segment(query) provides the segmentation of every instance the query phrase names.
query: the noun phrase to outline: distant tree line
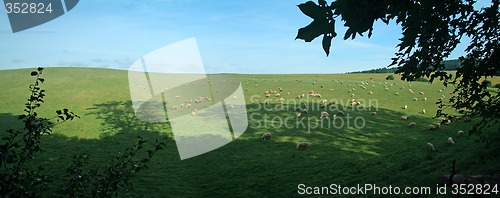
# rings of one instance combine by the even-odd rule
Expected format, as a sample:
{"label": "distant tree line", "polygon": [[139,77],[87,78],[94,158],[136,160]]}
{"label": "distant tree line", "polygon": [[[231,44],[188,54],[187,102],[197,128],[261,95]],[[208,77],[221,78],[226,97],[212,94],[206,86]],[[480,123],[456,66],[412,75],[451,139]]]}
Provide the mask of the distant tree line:
{"label": "distant tree line", "polygon": [[[393,68],[383,67],[385,68],[381,68],[366,70],[361,71],[347,72],[348,73],[395,73],[397,69],[398,68]],[[455,70],[459,67],[460,67],[460,60],[456,59],[452,59],[454,60],[445,60],[444,63],[444,71],[448,71]]]}

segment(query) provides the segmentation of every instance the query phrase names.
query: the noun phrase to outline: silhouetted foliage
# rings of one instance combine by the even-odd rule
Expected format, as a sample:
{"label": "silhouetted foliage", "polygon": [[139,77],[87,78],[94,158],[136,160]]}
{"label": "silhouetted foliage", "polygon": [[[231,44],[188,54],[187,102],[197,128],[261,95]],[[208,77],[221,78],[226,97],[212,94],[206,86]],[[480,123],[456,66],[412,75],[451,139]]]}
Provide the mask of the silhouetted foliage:
{"label": "silhouetted foliage", "polygon": [[394,75],[391,74],[387,76],[386,79],[387,80],[394,80]]}
{"label": "silhouetted foliage", "polygon": [[[35,154],[41,151],[40,141],[43,135],[48,135],[52,132],[52,128],[57,124],[77,118],[79,116],[66,109],[56,111],[57,115],[51,118],[45,118],[39,117],[36,109],[39,108],[44,101],[45,91],[39,87],[45,80],[39,76],[43,73],[43,68],[38,68],[37,71],[32,71],[30,75],[35,77],[35,82],[29,86],[31,93],[25,105],[24,113],[17,118],[25,124],[23,130],[15,130],[11,129],[7,130],[8,136],[2,138],[3,142],[0,146],[0,166],[3,166],[0,170],[0,192],[3,197],[34,197],[38,196],[44,191],[51,181],[49,177],[41,173],[44,167],[40,166],[35,170],[30,170],[24,166],[28,163],[32,163],[36,159]],[[57,120],[55,124],[53,120]]]}
{"label": "silhouetted foliage", "polygon": [[[41,139],[44,135],[50,135],[54,126],[80,117],[67,109],[55,110],[55,116],[51,118],[45,118],[39,117],[36,109],[39,108],[44,101],[45,91],[39,86],[46,80],[40,77],[43,72],[44,68],[38,68],[37,71],[32,71],[30,75],[36,77],[35,82],[29,86],[31,93],[25,105],[24,113],[17,118],[25,124],[22,130],[7,129],[8,136],[2,137],[3,142],[0,146],[0,193],[2,197],[40,197],[53,181],[50,175],[43,174],[44,167],[40,165],[36,168],[27,168],[42,163],[34,156],[42,150],[40,143]],[[145,168],[155,154],[164,147],[166,138],[158,140],[154,143],[154,149],[147,150],[147,154],[141,158],[137,156],[138,152],[142,150],[146,141],[142,137],[137,136],[138,140],[137,144],[132,147],[126,149],[113,158],[111,164],[103,171],[95,169],[89,170],[84,169],[90,155],[84,154],[74,156],[73,162],[67,170],[68,175],[68,179],[67,183],[60,187],[57,196],[62,197],[120,197],[132,190],[132,186],[129,180],[141,170]]]}
{"label": "silhouetted foliage", "polygon": [[[323,47],[328,57],[330,51],[331,41],[337,35],[335,31],[335,19],[339,17],[347,28],[343,39],[354,38],[358,35],[363,36],[363,33],[368,32],[368,38],[372,35],[374,22],[380,20],[386,24],[393,22],[402,26],[402,36],[398,45],[398,51],[389,66],[397,66],[396,73],[401,74],[402,80],[412,81],[421,77],[427,77],[431,83],[436,78],[442,80],[445,86],[454,85],[454,95],[447,101],[438,101],[439,109],[436,113],[436,117],[447,116],[443,111],[444,108],[450,107],[470,117],[481,117],[482,119],[470,132],[478,132],[484,127],[490,127],[500,123],[500,97],[498,92],[495,94],[488,91],[485,84],[481,84],[481,79],[492,77],[500,73],[500,23],[499,0],[492,0],[490,5],[475,11],[474,6],[475,0],[448,1],[416,0],[388,1],[384,0],[377,1],[369,0],[335,0],[329,6],[325,0],[318,0],[318,5],[311,1],[298,5],[299,9],[306,15],[313,18],[313,22],[304,28],[300,28],[296,38],[309,42],[323,34]],[[466,50],[466,55],[459,57],[460,66],[455,65],[456,75],[445,72],[444,59],[448,57],[458,44],[463,36],[471,37],[471,41]],[[449,64],[454,65],[455,61]]]}

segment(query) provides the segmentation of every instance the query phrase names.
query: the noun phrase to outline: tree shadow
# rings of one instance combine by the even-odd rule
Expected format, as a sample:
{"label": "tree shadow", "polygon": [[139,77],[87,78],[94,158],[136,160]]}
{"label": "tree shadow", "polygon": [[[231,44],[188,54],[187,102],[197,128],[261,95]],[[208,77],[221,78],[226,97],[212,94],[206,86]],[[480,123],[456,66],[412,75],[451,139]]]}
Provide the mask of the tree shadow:
{"label": "tree shadow", "polygon": [[[49,173],[55,178],[55,184],[63,184],[65,179],[65,170],[75,154],[87,153],[92,156],[88,168],[97,168],[101,170],[110,164],[110,159],[125,148],[133,145],[139,135],[149,142],[168,136],[166,147],[155,156],[147,169],[143,170],[132,180],[136,189],[132,194],[150,197],[181,196],[195,197],[208,196],[246,196],[297,197],[297,185],[303,183],[309,186],[328,186],[333,183],[345,186],[371,183],[383,186],[434,186],[436,177],[449,173],[448,166],[451,159],[471,163],[471,167],[461,167],[465,171],[474,170],[473,159],[467,159],[476,153],[470,151],[475,145],[473,141],[464,141],[463,148],[458,145],[452,147],[438,140],[444,139],[456,132],[445,129],[435,132],[425,131],[422,127],[408,128],[408,121],[399,120],[402,113],[386,109],[378,109],[376,116],[371,116],[369,110],[345,110],[346,116],[361,117],[366,121],[362,128],[328,126],[327,120],[319,120],[321,109],[310,110],[303,118],[310,121],[303,126],[297,123],[295,105],[271,103],[270,107],[282,106],[283,110],[268,110],[261,108],[263,104],[247,104],[248,129],[240,137],[225,145],[210,152],[185,160],[181,160],[169,123],[150,123],[141,121],[136,118],[130,101],[112,101],[93,105],[85,115],[92,115],[101,120],[103,131],[99,139],[83,139],[56,134],[47,136],[42,140],[44,151],[39,155],[41,163],[35,165],[44,165]],[[200,144],[220,137],[207,135],[188,138]],[[295,147],[297,143],[304,140],[310,143],[309,149],[299,152]],[[426,141],[434,141],[438,151],[433,153],[425,150]],[[409,120],[419,123],[426,123],[429,119],[415,115]],[[16,116],[9,114],[0,114],[0,119],[12,121],[17,120]],[[274,137],[269,141],[261,140],[260,136],[266,132],[271,132]],[[307,103],[309,108],[320,104],[314,103]],[[488,163],[489,169],[495,169],[492,163]],[[308,129],[311,124],[319,124]],[[347,119],[340,116],[336,119]],[[331,116],[337,112],[331,111]],[[50,189],[49,194],[56,189]]]}

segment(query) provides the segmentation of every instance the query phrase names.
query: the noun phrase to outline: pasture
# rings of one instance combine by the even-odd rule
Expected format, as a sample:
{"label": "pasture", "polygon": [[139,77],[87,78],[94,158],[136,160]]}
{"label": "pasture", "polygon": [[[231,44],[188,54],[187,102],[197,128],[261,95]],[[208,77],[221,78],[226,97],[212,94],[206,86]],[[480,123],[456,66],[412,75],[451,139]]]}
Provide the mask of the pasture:
{"label": "pasture", "polygon": [[[359,184],[374,184],[378,186],[417,187],[436,187],[437,177],[450,173],[451,160],[457,160],[457,171],[466,174],[497,174],[500,169],[500,161],[494,147],[486,148],[479,140],[479,135],[456,136],[458,130],[468,131],[477,120],[466,122],[459,120],[434,131],[425,130],[426,125],[435,124],[440,120],[433,118],[440,98],[450,98],[451,87],[444,87],[438,81],[431,84],[423,82],[405,82],[398,80],[385,80],[386,74],[339,74],[265,75],[235,74],[230,76],[240,79],[244,91],[249,125],[244,134],[232,142],[211,152],[184,160],[180,160],[170,126],[166,124],[141,123],[134,115],[128,86],[127,71],[83,68],[46,68],[42,77],[47,80],[41,87],[46,90],[45,102],[40,110],[41,116],[52,117],[56,109],[67,108],[79,115],[81,119],[57,125],[52,135],[44,137],[42,144],[43,152],[38,155],[47,171],[53,175],[56,184],[65,179],[65,170],[75,154],[90,153],[89,168],[104,168],[111,158],[127,147],[133,145],[138,134],[151,142],[164,136],[170,137],[165,149],[157,154],[150,165],[133,179],[135,190],[133,194],[153,197],[299,197],[297,185],[316,186],[329,186],[333,184],[349,187]],[[4,133],[5,129],[22,127],[16,117],[21,113],[29,92],[28,86],[34,78],[29,76],[30,69],[0,71],[0,83],[2,87],[0,98],[0,130]],[[335,105],[328,109],[329,119],[320,120],[322,100],[335,101]],[[498,135],[498,127],[483,130],[482,136]],[[297,151],[296,144],[305,140],[310,144],[307,150]],[[296,118],[296,107],[308,108],[308,113]],[[436,148],[435,153],[426,149],[426,142],[431,142]],[[271,140],[261,140],[261,135],[268,132],[272,134]],[[311,91],[321,94],[321,98],[308,95]],[[451,146],[446,140],[451,137],[457,142]],[[413,129],[407,125],[411,122],[418,124]],[[409,120],[402,120],[401,116],[411,115]],[[498,77],[492,80],[494,85],[500,82]],[[270,97],[265,96],[265,91],[271,91]],[[180,98],[180,104],[189,98]],[[351,105],[353,99],[360,104]],[[338,116],[341,110],[346,116]],[[337,115],[337,120],[333,121],[333,115]]]}

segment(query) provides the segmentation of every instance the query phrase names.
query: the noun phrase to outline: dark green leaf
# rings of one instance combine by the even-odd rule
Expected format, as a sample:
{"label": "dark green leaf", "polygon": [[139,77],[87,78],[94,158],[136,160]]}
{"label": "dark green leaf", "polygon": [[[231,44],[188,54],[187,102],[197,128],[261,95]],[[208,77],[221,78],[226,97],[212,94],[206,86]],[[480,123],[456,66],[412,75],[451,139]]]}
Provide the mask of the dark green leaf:
{"label": "dark green leaf", "polygon": [[296,39],[302,39],[306,41],[306,42],[310,42],[316,38],[317,37],[325,33],[324,28],[325,30],[325,21],[324,21],[315,20],[305,27],[299,29],[298,32]]}
{"label": "dark green leaf", "polygon": [[322,14],[322,8],[316,4],[312,1],[308,1],[308,2],[301,4],[298,5],[299,9],[306,15],[314,19],[319,19],[325,16],[326,15]]}
{"label": "dark green leaf", "polygon": [[326,34],[323,38],[322,42],[323,48],[327,56],[329,55],[330,51],[331,40],[334,39],[330,36],[326,36]]}

